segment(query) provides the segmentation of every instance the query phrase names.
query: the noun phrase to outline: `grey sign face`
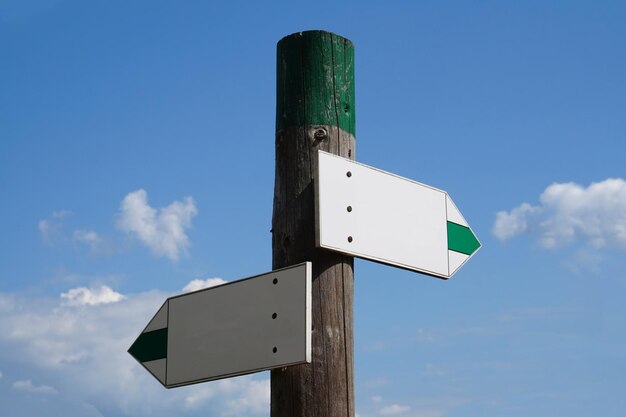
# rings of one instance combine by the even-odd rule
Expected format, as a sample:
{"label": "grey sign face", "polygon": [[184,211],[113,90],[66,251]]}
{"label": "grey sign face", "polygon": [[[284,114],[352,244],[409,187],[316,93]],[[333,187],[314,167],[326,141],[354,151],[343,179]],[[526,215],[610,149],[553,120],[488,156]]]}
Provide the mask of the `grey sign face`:
{"label": "grey sign face", "polygon": [[169,298],[128,351],[165,386],[169,388],[250,373],[285,366],[311,362],[311,263],[302,264],[215,287]]}

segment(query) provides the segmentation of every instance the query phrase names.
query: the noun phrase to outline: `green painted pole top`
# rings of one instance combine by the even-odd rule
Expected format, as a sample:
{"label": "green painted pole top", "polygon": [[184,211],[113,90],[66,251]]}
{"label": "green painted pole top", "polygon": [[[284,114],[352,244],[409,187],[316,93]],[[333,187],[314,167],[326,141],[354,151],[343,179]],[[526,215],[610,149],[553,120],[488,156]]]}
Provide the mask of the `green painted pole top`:
{"label": "green painted pole top", "polygon": [[354,47],[351,41],[338,35],[324,31],[315,30],[295,33],[281,39],[277,45],[277,94],[276,131],[291,127],[311,125],[336,126],[354,136],[355,133],[354,66]]}

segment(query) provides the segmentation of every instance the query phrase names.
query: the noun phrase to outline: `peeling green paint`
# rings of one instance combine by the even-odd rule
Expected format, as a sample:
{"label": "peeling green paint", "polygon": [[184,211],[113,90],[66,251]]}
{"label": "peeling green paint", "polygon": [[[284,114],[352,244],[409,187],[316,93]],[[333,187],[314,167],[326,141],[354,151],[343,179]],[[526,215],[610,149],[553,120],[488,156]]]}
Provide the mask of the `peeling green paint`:
{"label": "peeling green paint", "polygon": [[276,131],[295,126],[316,125],[336,126],[351,134],[355,135],[354,62],[354,47],[350,41],[340,36],[324,31],[307,31],[290,35],[279,41],[277,51],[277,98]]}

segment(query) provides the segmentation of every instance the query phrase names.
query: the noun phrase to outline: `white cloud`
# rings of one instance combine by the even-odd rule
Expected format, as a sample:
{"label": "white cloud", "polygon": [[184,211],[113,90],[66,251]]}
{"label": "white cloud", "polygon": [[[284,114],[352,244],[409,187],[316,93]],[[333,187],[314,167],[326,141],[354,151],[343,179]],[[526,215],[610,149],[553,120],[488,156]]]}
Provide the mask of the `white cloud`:
{"label": "white cloud", "polygon": [[501,240],[506,240],[527,231],[529,227],[529,223],[528,219],[540,209],[536,208],[527,203],[524,203],[508,212],[502,210],[496,214],[496,219],[493,230],[494,235]]}
{"label": "white cloud", "polygon": [[73,234],[73,241],[80,243],[85,244],[90,247],[93,252],[97,251],[103,243],[103,238],[94,231],[88,230],[75,230]]}
{"label": "white cloud", "polygon": [[147,199],[147,194],[145,190],[141,189],[130,193],[124,198],[121,204],[118,225],[120,229],[134,236],[149,248],[156,256],[165,256],[172,260],[177,260],[181,253],[185,253],[189,245],[189,240],[185,230],[191,227],[191,220],[197,213],[194,201],[190,196],[181,201],[175,201],[166,207],[158,209],[149,206]]}
{"label": "white cloud", "polygon": [[4,378],[3,377],[3,374],[0,370],[0,379]]}
{"label": "white cloud", "polygon": [[[129,347],[169,294],[157,290],[143,293],[119,295],[123,299],[113,303],[93,303],[84,308],[67,308],[68,297],[54,299],[42,297],[33,298],[0,293],[0,363],[10,364],[12,374],[28,372],[32,379],[20,382],[14,389],[48,391],[46,386],[56,391],[58,395],[46,398],[61,407],[65,404],[91,404],[94,408],[88,415],[129,415],[159,417],[175,415],[188,416],[219,415],[267,415],[269,407],[269,381],[266,375],[256,375],[206,383],[167,391],[126,352]],[[31,381],[45,380],[47,385],[38,385]],[[88,289],[91,294],[99,294],[98,290]]]}
{"label": "white cloud", "polygon": [[524,203],[508,212],[502,211],[497,213],[493,229],[494,235],[501,240],[506,240],[522,234],[528,234],[537,238],[544,248],[553,248],[577,241],[584,241],[596,248],[609,247],[626,248],[626,181],[620,178],[594,183],[586,187],[573,183],[552,184],[542,193],[536,206]]}
{"label": "white cloud", "polygon": [[72,306],[83,306],[87,305],[92,306],[102,304],[106,304],[118,302],[124,299],[123,295],[114,291],[109,286],[102,286],[94,287],[90,289],[85,287],[80,287],[72,289],[65,293],[62,293],[60,297],[64,300],[62,304]]}
{"label": "white cloud", "polygon": [[31,380],[20,380],[13,383],[13,388],[17,390],[29,392],[33,393],[46,394],[56,394],[57,390],[51,386],[45,385],[34,385]]}
{"label": "white cloud", "polygon": [[184,292],[190,292],[212,287],[226,283],[227,281],[221,278],[209,278],[204,280],[200,279],[195,279],[189,282],[182,290]]}
{"label": "white cloud", "polygon": [[396,404],[392,404],[392,405],[384,407],[379,411],[380,414],[385,416],[390,415],[397,415],[409,413],[408,412],[412,409],[408,406]]}

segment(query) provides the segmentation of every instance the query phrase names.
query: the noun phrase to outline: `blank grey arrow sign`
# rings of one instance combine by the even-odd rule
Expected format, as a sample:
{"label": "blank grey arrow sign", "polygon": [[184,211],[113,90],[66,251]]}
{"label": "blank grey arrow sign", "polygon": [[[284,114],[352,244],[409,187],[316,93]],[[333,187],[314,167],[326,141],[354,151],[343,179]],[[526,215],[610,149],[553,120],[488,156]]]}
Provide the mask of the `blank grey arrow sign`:
{"label": "blank grey arrow sign", "polygon": [[136,359],[167,388],[246,374],[274,368],[311,362],[311,263],[307,262],[295,266],[167,299],[128,351]]}

